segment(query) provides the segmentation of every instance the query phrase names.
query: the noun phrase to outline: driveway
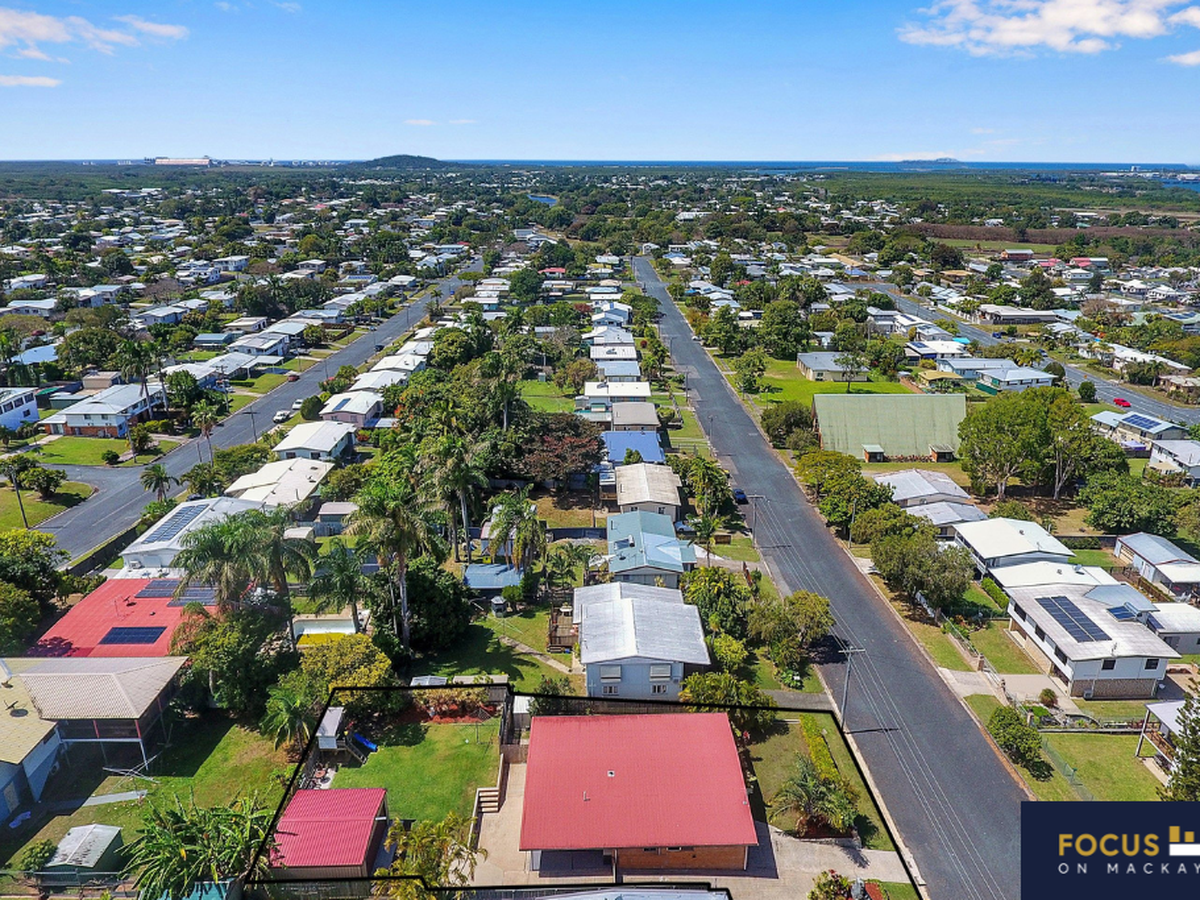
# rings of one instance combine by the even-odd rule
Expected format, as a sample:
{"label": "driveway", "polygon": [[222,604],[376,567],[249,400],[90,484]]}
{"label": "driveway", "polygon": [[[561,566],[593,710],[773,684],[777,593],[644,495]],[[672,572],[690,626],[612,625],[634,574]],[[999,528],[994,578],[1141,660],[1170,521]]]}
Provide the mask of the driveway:
{"label": "driveway", "polygon": [[[319,393],[319,383],[343,365],[360,366],[376,353],[374,345],[393,343],[422,319],[432,296],[450,297],[462,282],[454,275],[436,283],[428,296],[414,302],[353,342],[302,373],[297,381],[284,383],[228,418],[212,434],[212,444],[217,449],[253,442],[258,434],[271,427],[271,419],[275,412],[291,408],[293,402]],[[38,529],[55,535],[59,546],[76,559],[135,524],[151,497],[140,485],[141,467],[118,468],[67,466],[69,478],[95,485],[98,491],[88,500],[41,523]],[[208,452],[200,439],[185,443],[158,459],[172,476],[179,478]],[[481,262],[474,259],[463,271],[480,270]]]}
{"label": "driveway", "polygon": [[[768,499],[757,504],[756,541],[771,573],[785,592],[808,589],[830,597],[838,639],[865,652],[855,653],[845,721],[888,810],[935,900],[996,900],[1020,897],[1019,803],[1025,796],[963,706],[918,648],[910,634],[830,534],[779,457],[767,443],[689,327],[647,259],[635,260],[636,276],[662,304],[662,327],[677,370],[686,373],[698,421],[705,426],[719,460],[736,466],[738,487]],[[835,698],[840,700],[847,667],[836,658],[819,667]]]}

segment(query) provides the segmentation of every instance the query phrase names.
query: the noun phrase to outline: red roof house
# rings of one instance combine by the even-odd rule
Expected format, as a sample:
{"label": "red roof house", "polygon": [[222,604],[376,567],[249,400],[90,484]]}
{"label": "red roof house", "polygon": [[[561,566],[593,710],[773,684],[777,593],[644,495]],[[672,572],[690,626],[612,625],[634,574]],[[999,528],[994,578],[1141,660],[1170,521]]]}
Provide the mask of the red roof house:
{"label": "red roof house", "polygon": [[531,725],[519,849],[533,852],[535,867],[540,866],[541,852],[598,850],[612,856],[619,867],[645,869],[745,869],[749,847],[758,844],[741,765],[728,717],[723,713],[535,717]]}
{"label": "red roof house", "polygon": [[183,613],[183,604],[173,599],[174,582],[164,583],[147,579],[110,579],[73,606],[30,650],[30,656],[79,657],[164,657],[170,655],[171,639]]}
{"label": "red roof house", "polygon": [[387,830],[386,788],[297,790],[281,817],[275,832],[276,846],[271,862],[273,879],[299,880],[339,878],[368,878],[374,873],[376,860]]}

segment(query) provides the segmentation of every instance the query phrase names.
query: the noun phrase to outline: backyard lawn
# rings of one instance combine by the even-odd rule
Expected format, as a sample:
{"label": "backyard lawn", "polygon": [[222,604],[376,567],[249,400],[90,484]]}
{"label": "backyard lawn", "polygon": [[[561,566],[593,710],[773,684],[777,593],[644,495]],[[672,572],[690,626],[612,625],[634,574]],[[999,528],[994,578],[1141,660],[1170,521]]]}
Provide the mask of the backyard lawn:
{"label": "backyard lawn", "polygon": [[[1063,775],[1048,764],[1039,775],[1043,777],[1036,778],[1025,768],[1017,767],[1026,783],[1039,799],[1045,801],[1075,801],[1081,799]],[[970,707],[986,728],[993,712],[1003,705],[991,694],[968,695],[965,700]]]}
{"label": "backyard lawn", "polygon": [[403,819],[440,821],[451,811],[468,818],[472,812],[476,787],[495,786],[499,768],[498,719],[481,724],[412,724],[395,726],[387,735],[367,735],[380,745],[380,749],[370,754],[365,764],[355,767],[343,766],[334,778],[334,788],[383,787],[388,790],[388,808],[391,815]]}
{"label": "backyard lawn", "polygon": [[[86,500],[94,490],[90,485],[69,481],[63,483],[52,499],[47,501],[41,500],[35,491],[23,491],[21,497],[28,523],[32,527],[57,514]],[[15,492],[7,485],[0,489],[0,528],[19,528],[23,526],[20,508]]]}
{"label": "backyard lawn", "polygon": [[1135,755],[1138,737],[1134,735],[1116,735],[1055,733],[1045,735],[1046,742],[1071,766],[1075,767],[1084,786],[1099,800],[1126,801],[1158,799],[1159,781]]}
{"label": "backyard lawn", "polygon": [[[164,802],[177,795],[186,800],[191,790],[199,806],[226,805],[238,796],[256,794],[261,803],[273,809],[282,796],[282,785],[291,770],[285,751],[275,749],[274,742],[216,712],[176,722],[171,729],[171,744],[151,770],[155,782],[103,774],[100,754],[79,746],[72,750],[72,763],[58,779],[52,781],[38,809],[49,810],[54,803],[80,803],[89,796],[147,789],[150,801]],[[142,806],[135,801],[81,807],[48,818],[42,817],[15,832],[6,828],[0,838],[0,869],[32,840],[60,840],[70,827],[97,823],[123,826],[126,844],[133,839],[142,819]]]}
{"label": "backyard lawn", "polygon": [[558,494],[540,492],[532,498],[537,505],[539,517],[546,521],[547,527],[552,530],[556,528],[605,528],[608,510],[604,508],[594,510],[591,495],[578,492],[566,492]]}
{"label": "backyard lawn", "polygon": [[548,412],[570,412],[574,410],[575,406],[573,398],[563,396],[563,394],[553,382],[542,382],[534,380],[521,381],[519,386],[522,397],[531,408]]}
{"label": "backyard lawn", "polygon": [[970,482],[969,476],[964,473],[960,462],[938,463],[922,461],[918,463],[910,462],[872,463],[863,467],[863,473],[868,476],[878,474],[919,468],[923,470],[940,472],[949,477],[957,484],[966,489]]}
{"label": "backyard lawn", "polygon": [[993,621],[986,628],[970,633],[970,639],[974,645],[1001,674],[1038,674],[1040,671],[1024,651],[1006,634],[1003,622]]}
{"label": "backyard lawn", "polygon": [[1084,700],[1080,698],[1075,698],[1076,704],[1083,713],[1098,718],[1117,718],[1140,722],[1144,718],[1146,705],[1150,701],[1140,700]]}
{"label": "backyard lawn", "polygon": [[1086,566],[1094,566],[1109,569],[1115,568],[1121,565],[1109,551],[1101,549],[1081,549],[1072,551],[1076,563]]}
{"label": "backyard lawn", "polygon": [[508,637],[541,652],[546,652],[549,622],[549,608],[527,608],[519,613],[501,617],[490,615],[479,621],[486,627],[498,636]]}
{"label": "backyard lawn", "polygon": [[461,641],[452,649],[418,660],[414,665],[414,673],[447,676],[485,674],[506,674],[515,690],[534,691],[539,685],[542,677],[553,678],[563,677],[564,673],[501,642],[492,628],[480,622],[470,624]]}
{"label": "backyard lawn", "polygon": [[[792,400],[803,402],[806,406],[811,404],[812,397],[818,393],[847,393],[847,384],[841,383],[811,381],[802,375],[795,361],[769,360],[762,382],[764,390],[754,397],[756,403],[761,406],[770,403]],[[853,383],[850,393],[910,393],[909,389],[897,382],[871,381]]]}

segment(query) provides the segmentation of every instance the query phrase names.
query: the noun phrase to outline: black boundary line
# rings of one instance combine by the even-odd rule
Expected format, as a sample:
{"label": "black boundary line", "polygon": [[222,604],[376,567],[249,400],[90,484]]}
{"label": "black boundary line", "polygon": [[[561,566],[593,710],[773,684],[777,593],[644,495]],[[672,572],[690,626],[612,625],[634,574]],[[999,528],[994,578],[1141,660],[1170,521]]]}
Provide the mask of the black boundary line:
{"label": "black boundary line", "polygon": [[[565,892],[595,892],[615,889],[702,890],[724,894],[728,900],[734,900],[729,888],[715,888],[707,881],[622,881],[618,883],[584,883],[562,882],[544,885],[518,885],[430,886],[419,876],[386,875],[367,878],[329,878],[297,880],[249,877],[245,882],[247,887],[286,887],[290,884],[372,884],[378,882],[418,881],[429,893],[471,897],[474,893],[505,892],[548,897]],[[748,710],[781,712],[822,713],[831,716],[854,764],[858,776],[876,808],[881,808],[855,752],[846,737],[839,711],[815,707],[701,703],[625,698],[596,698],[583,696],[553,695],[558,699],[582,704],[591,701],[607,704],[626,704],[632,707],[658,706],[683,710]],[[286,786],[266,836],[257,849],[249,867],[250,873],[255,871],[267,850],[287,804],[293,798],[298,780],[318,738],[314,729]],[[430,690],[443,690],[464,687],[498,687],[486,681],[479,684],[413,686],[332,687],[320,712],[319,723],[340,692],[405,692],[409,694]],[[504,687],[510,701],[517,697],[543,698],[548,695],[515,690],[509,682]],[[901,861],[910,884],[916,890],[915,880],[906,857],[897,850],[896,854]],[[880,816],[883,829],[895,847],[901,846],[886,819]]]}

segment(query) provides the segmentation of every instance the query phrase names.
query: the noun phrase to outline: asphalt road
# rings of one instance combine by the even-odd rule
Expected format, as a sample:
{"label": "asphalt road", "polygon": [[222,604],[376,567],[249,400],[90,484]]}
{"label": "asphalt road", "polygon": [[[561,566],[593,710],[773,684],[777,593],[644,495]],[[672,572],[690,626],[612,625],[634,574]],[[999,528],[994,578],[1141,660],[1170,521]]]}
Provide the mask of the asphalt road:
{"label": "asphalt road", "polygon": [[[141,467],[112,468],[79,466],[64,466],[71,480],[87,482],[98,490],[86,501],[40,524],[37,529],[55,535],[59,546],[76,559],[136,523],[147,503],[154,498],[140,484]],[[376,353],[375,345],[393,343],[420,321],[431,298],[431,293],[409,305],[363,336],[302,373],[296,382],[286,382],[225,420],[213,431],[212,444],[217,449],[252,442],[258,434],[272,427],[272,417],[277,411],[290,409],[294,401],[320,393],[318,384],[343,365],[360,366]],[[179,477],[209,453],[203,439],[196,439],[181,445],[159,459],[172,476]],[[462,284],[456,275],[437,282],[436,290],[440,297],[450,297]],[[481,263],[476,258],[464,270],[479,270]]]}
{"label": "asphalt road", "polygon": [[[677,370],[686,372],[694,409],[722,464],[731,471],[735,485],[760,498],[753,514],[757,544],[771,571],[786,592],[805,588],[829,597],[836,620],[835,636],[862,652],[853,654],[845,721],[934,900],[1016,900],[1020,894],[1019,810],[1024,795],[965,709],[935,671],[907,631],[841,549],[700,344],[646,259],[634,261],[638,278],[663,306],[662,326]],[[821,672],[840,701],[846,674],[844,661],[821,665]]]}
{"label": "asphalt road", "polygon": [[[1121,397],[1129,401],[1131,406],[1126,412],[1141,412],[1161,419],[1188,424],[1200,423],[1200,409],[1182,406],[1145,396],[1127,385],[1104,379],[1094,374],[1072,366],[1065,366],[1067,383],[1076,388],[1084,379],[1095,383],[1098,400],[1111,403],[1114,398]],[[947,317],[943,312],[916,302],[910,298],[901,295],[893,286],[876,283],[871,285],[872,289],[888,293],[902,311],[927,318]],[[1004,342],[991,336],[992,332],[959,322],[959,335],[977,341],[982,345],[992,345]]]}

